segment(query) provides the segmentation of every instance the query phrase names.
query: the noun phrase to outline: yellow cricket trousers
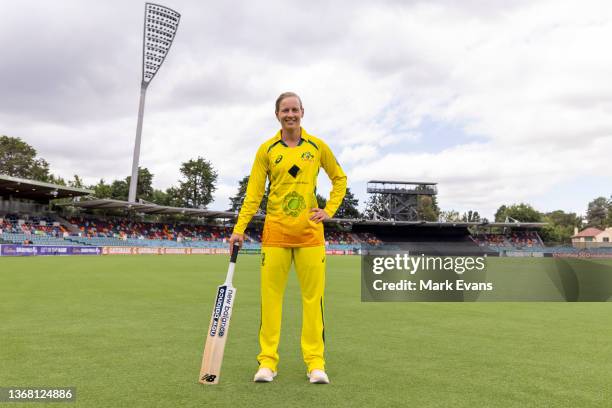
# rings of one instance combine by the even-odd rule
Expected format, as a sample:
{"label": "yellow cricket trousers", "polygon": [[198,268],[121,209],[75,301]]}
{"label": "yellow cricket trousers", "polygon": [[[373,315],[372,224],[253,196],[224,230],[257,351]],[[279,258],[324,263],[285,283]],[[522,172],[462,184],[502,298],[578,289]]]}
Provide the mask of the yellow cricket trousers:
{"label": "yellow cricket trousers", "polygon": [[326,259],[324,246],[296,248],[263,247],[261,258],[261,325],[259,335],[261,351],[257,358],[261,368],[266,367],[276,372],[279,359],[278,350],[281,328],[283,297],[292,260],[293,260],[301,289],[302,299],[302,324],[301,345],[303,358],[309,372],[314,369],[324,369],[324,319],[323,315]]}

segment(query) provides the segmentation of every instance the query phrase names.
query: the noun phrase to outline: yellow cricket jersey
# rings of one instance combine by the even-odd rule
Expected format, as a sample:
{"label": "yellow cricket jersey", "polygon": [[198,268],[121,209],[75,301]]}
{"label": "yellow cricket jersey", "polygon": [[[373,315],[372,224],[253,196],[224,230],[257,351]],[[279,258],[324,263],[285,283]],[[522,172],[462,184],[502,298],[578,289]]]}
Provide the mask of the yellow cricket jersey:
{"label": "yellow cricket jersey", "polygon": [[272,138],[261,145],[257,152],[250,176],[244,201],[233,232],[243,234],[252,217],[258,209],[266,188],[266,177],[271,181],[261,245],[272,247],[299,247],[320,246],[325,244],[324,237],[323,224],[310,221],[311,209],[318,207],[316,196],[316,184],[319,170],[322,166],[332,181],[332,192],[324,210],[331,218],[341,204],[346,192],[347,178],[330,149],[322,140],[310,135],[302,128],[301,139],[296,147],[288,147],[282,140],[280,131]]}

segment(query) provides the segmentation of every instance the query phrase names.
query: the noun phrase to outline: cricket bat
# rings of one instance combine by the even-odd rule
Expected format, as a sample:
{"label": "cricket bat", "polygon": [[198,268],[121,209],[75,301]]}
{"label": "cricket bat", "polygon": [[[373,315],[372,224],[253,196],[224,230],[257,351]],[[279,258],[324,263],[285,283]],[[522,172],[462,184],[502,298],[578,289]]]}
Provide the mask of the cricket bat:
{"label": "cricket bat", "polygon": [[232,285],[232,281],[236,262],[240,246],[235,244],[233,247],[225,282],[217,288],[217,293],[207,334],[200,373],[198,380],[200,384],[218,384],[220,379],[220,374],[226,341],[228,333],[236,293],[236,289]]}

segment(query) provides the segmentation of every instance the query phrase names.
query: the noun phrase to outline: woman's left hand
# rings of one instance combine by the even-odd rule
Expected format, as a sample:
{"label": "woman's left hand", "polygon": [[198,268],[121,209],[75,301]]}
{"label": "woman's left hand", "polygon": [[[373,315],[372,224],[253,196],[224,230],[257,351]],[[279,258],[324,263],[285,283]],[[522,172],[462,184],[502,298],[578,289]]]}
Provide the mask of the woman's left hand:
{"label": "woman's left hand", "polygon": [[322,209],[318,208],[314,208],[310,210],[312,214],[309,219],[313,221],[316,223],[318,223],[326,219],[330,218],[328,214]]}

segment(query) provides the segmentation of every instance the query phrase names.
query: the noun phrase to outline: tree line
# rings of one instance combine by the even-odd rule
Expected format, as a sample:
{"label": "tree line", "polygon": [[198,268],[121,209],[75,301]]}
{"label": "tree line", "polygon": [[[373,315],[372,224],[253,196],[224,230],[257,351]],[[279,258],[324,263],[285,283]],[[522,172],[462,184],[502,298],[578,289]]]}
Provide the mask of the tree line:
{"label": "tree line", "polygon": [[[93,185],[86,185],[76,173],[70,181],[50,173],[49,164],[45,159],[37,157],[37,150],[18,137],[0,136],[0,174],[16,177],[93,190],[96,198],[110,198],[124,201],[128,199],[128,192],[131,177],[107,182],[103,179]],[[214,199],[213,195],[217,188],[218,173],[209,161],[202,157],[198,157],[180,164],[180,177],[176,184],[164,190],[153,188],[154,175],[145,167],[140,168],[137,186],[137,198],[160,205],[205,209]],[[598,197],[589,202],[585,219],[575,213],[568,213],[561,210],[542,212],[525,203],[500,206],[495,214],[495,222],[501,222],[516,220],[522,222],[544,222],[548,224],[541,230],[542,238],[549,242],[568,242],[576,227],[590,226],[602,229],[612,226],[612,197]],[[489,221],[479,215],[478,211],[472,210],[460,214],[453,210],[443,211],[439,208],[436,196],[422,195],[417,200],[416,217],[421,220],[451,222],[476,222]],[[384,214],[386,203],[380,195],[371,195],[362,214],[359,210],[359,201],[348,187],[344,200],[335,215],[336,218],[374,218],[374,214]],[[248,175],[239,180],[236,194],[230,197],[230,207],[227,211],[238,211],[242,205],[249,179]],[[326,199],[317,193],[317,199],[320,209],[325,207]],[[260,205],[260,212],[265,213],[268,190]]]}
{"label": "tree line", "polygon": [[509,218],[525,222],[543,222],[548,223],[541,230],[540,234],[543,240],[547,242],[565,243],[569,242],[575,228],[581,229],[585,227],[594,227],[600,229],[604,229],[608,227],[612,227],[612,195],[610,198],[602,197],[597,197],[588,203],[586,215],[584,218],[572,212],[566,212],[562,210],[557,210],[550,212],[541,212],[533,208],[531,205],[523,203],[508,206],[504,205],[499,207],[495,215],[495,221],[502,222]]}
{"label": "tree line", "polygon": [[[44,159],[37,156],[37,150],[19,138],[11,137],[2,135],[0,139],[0,174],[16,177],[52,183],[61,185],[92,190],[96,198],[111,199],[127,201],[131,176],[119,180],[107,181],[100,179],[98,183],[91,185],[84,183],[81,177],[75,174],[72,179],[68,180],[52,174],[49,168],[49,163]],[[209,161],[202,157],[197,157],[181,164],[178,184],[162,190],[153,187],[154,174],[146,167],[138,167],[137,198],[160,205],[178,207],[205,209],[214,199],[213,193],[217,190],[218,173]],[[358,207],[358,200],[348,188],[345,198],[335,216],[342,218],[357,218],[361,217]],[[245,196],[249,176],[245,176],[239,181],[237,193],[230,198],[230,207],[227,211],[238,211]],[[267,202],[267,190],[259,207],[264,214]],[[327,200],[317,193],[319,208],[324,208]]]}
{"label": "tree line", "polygon": [[[0,139],[0,174],[78,188],[93,190],[95,197],[122,200],[127,201],[131,176],[121,179],[107,182],[103,179],[92,185],[85,184],[80,176],[75,174],[72,179],[68,180],[50,173],[49,164],[45,159],[37,157],[37,150],[19,138],[2,135]],[[218,174],[210,162],[200,156],[180,164],[180,176],[178,184],[165,190],[155,189],[153,185],[154,175],[145,167],[139,167],[137,187],[137,198],[161,205],[194,208],[205,208],[213,199],[213,194],[216,189]]]}
{"label": "tree line", "polygon": [[[179,207],[205,209],[213,199],[213,193],[217,189],[216,184],[218,174],[209,161],[201,157],[197,157],[181,164],[179,183],[164,190],[156,189],[152,185],[154,176],[147,167],[139,167],[136,194],[137,198],[142,200],[160,205]],[[108,198],[127,201],[131,176],[125,177],[127,178],[107,183],[103,178],[95,185],[84,187],[94,191],[94,195],[98,198]]]}
{"label": "tree line", "polygon": [[[549,212],[540,212],[528,203],[522,203],[507,205],[501,205],[497,210],[494,216],[494,222],[538,222],[547,223],[538,231],[544,242],[553,243],[570,243],[576,227],[580,229],[587,227],[594,227],[602,230],[612,226],[612,196],[609,198],[599,196],[588,203],[585,218],[572,212],[566,212],[562,210],[557,210]],[[441,213],[440,220],[448,222],[459,221],[481,222],[489,220],[481,218],[477,211],[469,211],[460,216],[458,212],[452,210]]]}
{"label": "tree line", "polygon": [[[355,218],[360,218],[361,214],[358,209],[358,200],[353,194],[349,188],[347,188],[346,194],[342,203],[333,217],[346,219]],[[243,202],[248,184],[249,176],[247,175],[242,178],[239,182],[238,190],[236,194],[230,198],[231,205],[228,211],[239,211]],[[269,186],[268,186],[261,201],[258,213],[265,214],[269,190]],[[316,194],[317,202],[319,208],[324,208],[326,204],[327,199],[319,194]]]}

